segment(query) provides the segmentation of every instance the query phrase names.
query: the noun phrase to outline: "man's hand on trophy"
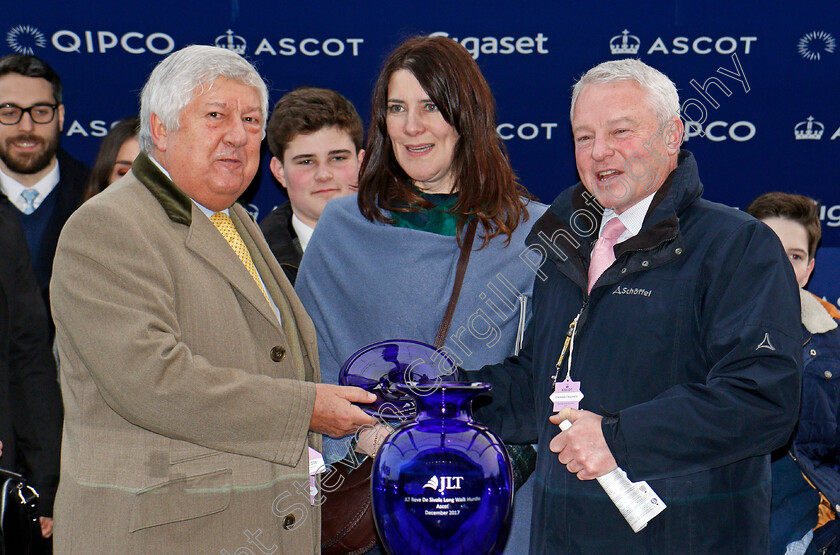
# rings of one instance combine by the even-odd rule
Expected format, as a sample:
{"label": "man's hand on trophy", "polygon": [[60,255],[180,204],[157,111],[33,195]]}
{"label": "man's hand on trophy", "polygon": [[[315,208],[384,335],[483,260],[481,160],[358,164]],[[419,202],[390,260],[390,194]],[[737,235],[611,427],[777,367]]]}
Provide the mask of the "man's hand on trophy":
{"label": "man's hand on trophy", "polygon": [[365,425],[374,426],[377,420],[352,403],[370,403],[378,399],[375,395],[357,387],[342,386],[327,384],[316,384],[316,395],[312,418],[309,429],[315,432],[325,434],[331,437],[337,438],[355,433],[358,428]]}

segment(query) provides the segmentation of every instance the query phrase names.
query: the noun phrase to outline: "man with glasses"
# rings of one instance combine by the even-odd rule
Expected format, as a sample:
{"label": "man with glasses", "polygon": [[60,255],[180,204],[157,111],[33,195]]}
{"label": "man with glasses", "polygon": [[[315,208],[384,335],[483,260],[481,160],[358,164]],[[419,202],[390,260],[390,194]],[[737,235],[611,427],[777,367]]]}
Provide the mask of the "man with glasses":
{"label": "man with glasses", "polygon": [[[39,511],[42,536],[52,536],[53,502],[58,481],[62,411],[50,338],[51,321],[46,303],[53,258],[59,233],[69,215],[80,203],[89,172],[86,167],[59,149],[59,139],[64,119],[60,79],[48,65],[34,56],[10,55],[0,58],[0,188],[10,202],[0,196],[0,213],[4,232],[0,238],[0,286],[8,300],[3,305],[2,319],[7,333],[0,333],[0,380],[4,402],[0,422],[0,438],[6,448],[0,460],[0,467],[21,472],[36,486],[40,494]],[[35,546],[37,552],[50,552],[50,545]]]}
{"label": "man with glasses", "polygon": [[13,54],[0,58],[0,188],[19,212],[38,284],[49,311],[48,291],[53,259],[59,234],[69,215],[80,205],[89,174],[88,168],[59,148],[60,134],[63,129],[65,110],[62,100],[62,86],[60,78],[50,66],[36,56]]}

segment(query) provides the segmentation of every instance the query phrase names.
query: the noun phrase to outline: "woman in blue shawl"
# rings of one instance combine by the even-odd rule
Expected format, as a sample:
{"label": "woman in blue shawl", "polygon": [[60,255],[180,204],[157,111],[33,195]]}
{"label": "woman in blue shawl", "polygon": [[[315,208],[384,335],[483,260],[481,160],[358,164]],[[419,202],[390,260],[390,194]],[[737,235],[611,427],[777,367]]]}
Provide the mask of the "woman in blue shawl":
{"label": "woman in blue shawl", "polygon": [[[444,349],[460,367],[477,368],[515,354],[530,312],[529,297],[543,257],[525,247],[524,239],[546,206],[533,201],[514,175],[505,147],[495,130],[495,104],[490,88],[472,56],[456,41],[441,37],[415,37],[403,43],[386,60],[374,88],[366,157],[362,165],[358,195],[335,199],[327,205],[303,259],[295,288],[317,328],[322,380],[337,384],[339,367],[358,349],[374,342],[397,338],[433,343],[451,295],[462,242],[472,221],[477,231]],[[531,503],[529,484],[517,493],[512,529],[505,553],[527,553]],[[534,455],[531,446],[516,446],[510,450],[519,484],[533,471]],[[346,456],[352,439],[324,440],[325,458],[329,464]],[[325,515],[330,509],[328,500],[322,509]]]}

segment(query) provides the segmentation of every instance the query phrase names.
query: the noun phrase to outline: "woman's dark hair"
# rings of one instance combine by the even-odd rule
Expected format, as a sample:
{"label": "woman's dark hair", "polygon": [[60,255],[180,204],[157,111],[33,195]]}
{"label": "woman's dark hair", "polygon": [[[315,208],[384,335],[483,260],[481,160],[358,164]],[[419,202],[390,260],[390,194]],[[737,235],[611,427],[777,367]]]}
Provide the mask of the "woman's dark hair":
{"label": "woman's dark hair", "polygon": [[139,136],[139,117],[133,117],[121,120],[113,126],[102,142],[89,179],[84,199],[87,200],[101,192],[110,184],[109,179],[115,166],[117,154],[122,146],[128,139]]}
{"label": "woman's dark hair", "polygon": [[371,120],[365,157],[360,170],[358,202],[361,213],[370,221],[389,221],[380,210],[405,211],[413,207],[427,207],[432,206],[421,198],[411,179],[397,162],[387,131],[386,119],[389,81],[395,72],[404,69],[411,73],[438,108],[445,121],[460,134],[453,153],[453,191],[458,193],[457,201],[451,210],[458,215],[458,230],[462,229],[470,215],[476,218],[483,232],[484,245],[497,235],[507,235],[507,241],[521,220],[528,217],[522,197],[532,198],[518,181],[511,167],[506,149],[495,129],[495,102],[489,86],[475,61],[463,46],[451,39],[443,37],[415,37],[404,42],[385,61],[373,91]]}

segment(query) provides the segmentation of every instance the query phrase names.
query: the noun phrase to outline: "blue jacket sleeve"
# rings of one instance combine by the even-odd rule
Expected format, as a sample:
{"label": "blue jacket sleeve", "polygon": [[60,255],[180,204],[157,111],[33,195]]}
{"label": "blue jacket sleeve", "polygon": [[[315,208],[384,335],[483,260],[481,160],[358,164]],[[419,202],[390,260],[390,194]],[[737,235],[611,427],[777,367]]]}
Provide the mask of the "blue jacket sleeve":
{"label": "blue jacket sleeve", "polygon": [[516,444],[530,444],[538,442],[538,429],[536,423],[536,409],[534,401],[534,394],[532,364],[534,319],[532,317],[525,333],[522,349],[517,356],[508,357],[505,361],[499,364],[485,366],[477,371],[465,371],[462,378],[469,381],[481,381],[491,383],[493,388],[484,396],[477,399],[473,406],[475,418],[489,427],[500,436],[505,443]]}

